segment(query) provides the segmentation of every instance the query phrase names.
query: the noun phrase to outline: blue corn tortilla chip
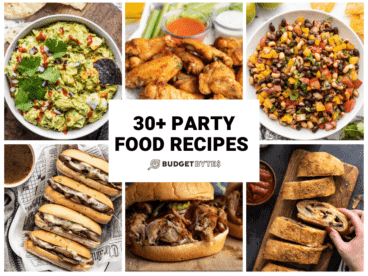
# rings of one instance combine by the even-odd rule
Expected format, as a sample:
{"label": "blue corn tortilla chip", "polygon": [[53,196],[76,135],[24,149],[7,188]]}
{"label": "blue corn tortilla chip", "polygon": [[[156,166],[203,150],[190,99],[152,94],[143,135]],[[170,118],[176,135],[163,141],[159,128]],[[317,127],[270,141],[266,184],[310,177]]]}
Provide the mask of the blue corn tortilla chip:
{"label": "blue corn tortilla chip", "polygon": [[114,60],[107,58],[103,58],[101,59],[100,59],[94,63],[94,68],[98,71],[99,75],[100,86],[101,85],[122,85],[122,74],[120,69]]}

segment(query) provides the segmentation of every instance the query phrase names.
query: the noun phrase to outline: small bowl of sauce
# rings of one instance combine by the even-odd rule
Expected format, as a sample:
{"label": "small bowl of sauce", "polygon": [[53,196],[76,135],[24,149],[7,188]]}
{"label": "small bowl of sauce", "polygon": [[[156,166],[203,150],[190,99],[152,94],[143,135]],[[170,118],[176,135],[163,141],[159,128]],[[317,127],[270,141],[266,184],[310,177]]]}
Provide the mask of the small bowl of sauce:
{"label": "small bowl of sauce", "polygon": [[277,182],[276,180],[276,176],[272,168],[264,161],[260,161],[260,182],[255,183],[253,182],[247,183],[247,205],[258,205],[262,204],[266,202],[271,198],[275,191]]}
{"label": "small bowl of sauce", "polygon": [[198,40],[203,41],[209,31],[211,27],[210,20],[206,18],[203,14],[195,11],[178,9],[167,13],[164,15],[163,20],[161,27],[162,31],[167,35],[171,35],[175,39],[179,40],[184,39],[194,39]]}
{"label": "small bowl of sauce", "polygon": [[11,188],[19,186],[26,182],[31,176],[35,166],[35,155],[33,149],[30,145],[4,145],[4,183],[6,188]]}
{"label": "small bowl of sauce", "polygon": [[242,6],[239,4],[221,3],[214,6],[214,10],[211,14],[211,19],[215,27],[215,37],[223,37],[225,38],[230,37],[243,38],[243,21],[244,15],[242,11]]}

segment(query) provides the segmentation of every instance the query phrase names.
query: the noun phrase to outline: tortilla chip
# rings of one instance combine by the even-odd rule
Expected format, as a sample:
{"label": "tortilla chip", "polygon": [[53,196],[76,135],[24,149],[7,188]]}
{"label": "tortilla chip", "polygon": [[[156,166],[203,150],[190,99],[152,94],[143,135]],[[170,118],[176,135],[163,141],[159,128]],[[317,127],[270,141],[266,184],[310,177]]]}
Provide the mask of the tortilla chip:
{"label": "tortilla chip", "polygon": [[4,3],[4,18],[7,19],[21,19],[26,18],[34,14],[41,9],[47,4],[45,3]]}
{"label": "tortilla chip", "polygon": [[6,41],[9,43],[11,43],[18,33],[24,28],[28,25],[28,23],[25,23],[21,24],[9,30],[8,31],[5,36]]}
{"label": "tortilla chip", "polygon": [[364,34],[364,20],[361,20],[359,14],[352,14],[351,16],[350,23],[350,27],[358,34]]}
{"label": "tortilla chip", "polygon": [[353,14],[359,14],[364,13],[364,3],[362,2],[358,3],[347,3],[346,10],[345,8],[345,13],[346,15]]}
{"label": "tortilla chip", "polygon": [[83,9],[86,5],[88,3],[80,3],[77,2],[73,3],[63,3],[61,4],[69,5],[76,9],[83,10]]}
{"label": "tortilla chip", "polygon": [[312,9],[323,11],[329,13],[332,11],[335,5],[335,3],[312,3],[310,4]]}
{"label": "tortilla chip", "polygon": [[364,45],[364,34],[360,34],[360,36],[362,40],[362,41]]}

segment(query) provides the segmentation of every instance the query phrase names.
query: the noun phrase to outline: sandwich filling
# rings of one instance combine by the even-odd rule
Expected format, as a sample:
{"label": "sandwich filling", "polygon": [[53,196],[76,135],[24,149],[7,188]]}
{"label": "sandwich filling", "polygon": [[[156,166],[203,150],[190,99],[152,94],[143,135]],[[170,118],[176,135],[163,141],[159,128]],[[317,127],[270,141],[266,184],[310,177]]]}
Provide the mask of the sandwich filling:
{"label": "sandwich filling", "polygon": [[68,156],[65,156],[61,155],[60,157],[59,155],[59,160],[66,166],[72,170],[78,173],[82,173],[87,178],[93,179],[95,181],[105,186],[106,186],[120,190],[122,190],[122,183],[112,182],[108,182],[108,174],[107,174],[99,169],[92,166],[86,163],[72,158]]}
{"label": "sandwich filling", "polygon": [[30,239],[35,247],[36,246],[37,246],[45,250],[50,253],[54,254],[58,257],[60,262],[66,262],[73,265],[93,265],[94,263],[93,259],[92,258],[88,259],[81,256],[76,252],[75,251],[68,248],[64,248],[44,241],[34,236],[30,233],[26,233],[26,234]]}
{"label": "sandwich filling", "polygon": [[40,212],[36,213],[36,218],[44,222],[49,227],[56,231],[70,234],[74,235],[90,240],[97,242],[100,242],[100,236],[96,233],[75,222],[57,217],[53,215]]}
{"label": "sandwich filling", "polygon": [[226,206],[226,211],[228,216],[228,220],[234,224],[241,225],[242,225],[243,211],[243,189],[242,185],[238,187],[238,188],[231,192],[226,196],[222,196],[215,199],[215,202],[219,204],[221,206]]}
{"label": "sandwich filling", "polygon": [[162,202],[156,201],[154,202],[136,203],[127,210],[126,231],[126,240],[128,245],[136,242],[142,245],[152,246],[161,245],[161,246],[168,245],[172,246],[198,242],[201,241],[214,242],[215,236],[227,230],[227,217],[223,206],[222,208],[211,202],[194,201],[180,202]]}
{"label": "sandwich filling", "polygon": [[111,216],[113,211],[113,209],[105,204],[102,203],[96,200],[96,199],[85,194],[77,191],[69,187],[63,185],[49,178],[48,183],[52,189],[59,193],[63,195],[68,199],[78,204],[81,204],[101,213]]}

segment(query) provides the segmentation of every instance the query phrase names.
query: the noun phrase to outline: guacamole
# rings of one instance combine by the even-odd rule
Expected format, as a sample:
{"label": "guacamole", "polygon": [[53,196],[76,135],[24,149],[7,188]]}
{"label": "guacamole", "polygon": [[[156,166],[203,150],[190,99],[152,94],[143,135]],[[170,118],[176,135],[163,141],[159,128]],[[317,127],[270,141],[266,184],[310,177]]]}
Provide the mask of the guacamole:
{"label": "guacamole", "polygon": [[27,121],[44,129],[62,131],[66,134],[68,130],[81,128],[102,118],[108,107],[108,102],[117,91],[118,85],[100,85],[99,74],[92,64],[98,60],[104,58],[114,59],[113,54],[106,44],[104,39],[91,32],[83,24],[68,22],[58,22],[39,29],[35,29],[29,34],[23,38],[18,40],[18,48],[13,52],[5,71],[11,86],[11,97],[15,99],[15,105]]}

